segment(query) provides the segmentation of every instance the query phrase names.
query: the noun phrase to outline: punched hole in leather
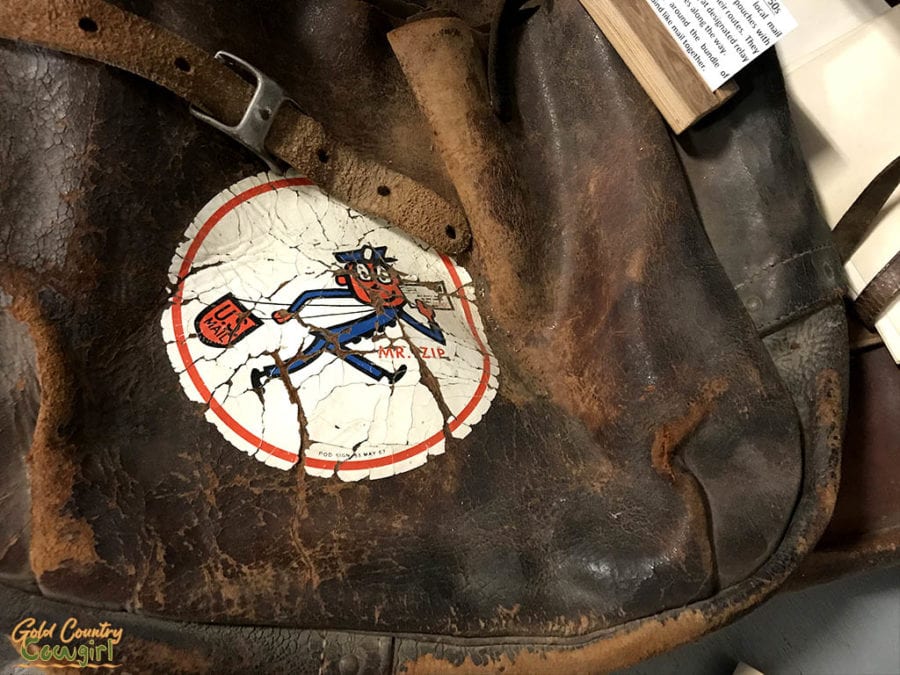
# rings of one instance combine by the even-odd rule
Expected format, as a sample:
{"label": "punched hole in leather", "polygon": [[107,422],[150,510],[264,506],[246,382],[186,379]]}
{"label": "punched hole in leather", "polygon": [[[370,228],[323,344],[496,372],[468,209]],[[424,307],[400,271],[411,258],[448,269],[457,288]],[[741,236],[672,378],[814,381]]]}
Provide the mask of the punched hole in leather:
{"label": "punched hole in leather", "polygon": [[[161,27],[102,0],[28,0],[22,3],[7,2],[0,6],[0,37],[44,46],[100,61],[133,72],[175,92],[191,105],[227,126],[234,120],[240,120],[252,95],[245,82],[202,50]],[[281,115],[271,111],[269,121],[272,130],[261,149],[258,142],[252,150],[273,168],[271,154],[286,162],[333,194],[361,210],[384,218],[447,253],[457,254],[469,248],[470,234],[465,217],[454,203],[415,181],[344,146],[337,146],[327,139],[320,124],[296,110],[285,108]],[[377,193],[378,184],[391,187],[391,197],[385,198]],[[318,149],[324,149],[331,158],[328,162],[317,161]],[[448,236],[447,224],[457,233],[456,237]]]}

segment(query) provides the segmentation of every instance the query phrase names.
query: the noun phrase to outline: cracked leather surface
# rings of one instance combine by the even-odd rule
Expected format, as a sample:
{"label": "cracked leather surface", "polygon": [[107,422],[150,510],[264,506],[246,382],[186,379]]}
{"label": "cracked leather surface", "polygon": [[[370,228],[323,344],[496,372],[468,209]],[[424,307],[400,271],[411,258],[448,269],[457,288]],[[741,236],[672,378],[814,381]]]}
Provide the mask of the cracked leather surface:
{"label": "cracked leather surface", "polygon": [[900,402],[900,372],[887,349],[882,345],[874,348],[851,352],[850,367],[850,399],[839,489],[833,516],[816,549],[804,562],[794,579],[795,585],[808,585],[828,581],[838,576],[878,567],[896,566],[900,560],[900,489],[894,468],[897,440],[900,436],[900,419],[894,412]]}
{"label": "cracked leather surface", "polygon": [[[123,612],[83,608],[76,613],[81,625],[96,625],[103,621],[124,629],[122,642],[117,646],[119,672],[138,673],[290,673],[301,675],[351,675],[355,673],[392,673],[392,639],[322,631],[299,631],[282,628],[243,626],[227,627],[166,621]],[[0,587],[0,604],[3,608],[4,628],[24,616],[36,616],[59,625],[72,615],[72,606],[10,588]],[[0,642],[0,668],[5,672],[20,672],[21,657],[7,639]]]}
{"label": "cracked leather surface", "polygon": [[790,118],[784,83],[775,53],[767,53],[738,75],[740,94],[721,111],[717,111],[677,139],[700,214],[718,256],[761,335],[768,335],[826,305],[839,303],[845,287],[843,269],[829,230],[820,213]]}
{"label": "cracked leather surface", "polygon": [[[777,322],[761,318],[738,287],[767,267],[821,246],[808,210],[806,178],[799,174],[800,204],[747,189],[735,210],[762,233],[759,251],[732,248],[721,190],[703,172],[684,171],[660,118],[579,5],[547,2],[516,35],[515,118],[486,137],[516,161],[514,176],[495,175],[472,194],[504,219],[521,189],[533,199],[522,220],[528,264],[521,283],[535,303],[528,326],[506,320],[491,298],[503,290],[496,250],[481,246],[462,258],[480,289],[479,304],[504,375],[494,406],[470,435],[418,470],[382,481],[348,484],[269,469],[229,447],[181,392],[155,327],[167,302],[166,269],[185,226],[211,195],[258,169],[252,156],[189,117],[178,100],[115,70],[40,50],[0,43],[0,67],[10,85],[0,92],[4,178],[0,191],[0,286],[14,299],[2,322],[2,338],[22,359],[3,364],[5,389],[3,429],[13,429],[6,453],[13,467],[30,453],[32,492],[20,478],[8,482],[0,552],[31,522],[30,557],[39,592],[50,599],[178,621],[278,626],[283,628],[182,627],[135,616],[133,626],[153,644],[178,645],[184,629],[201,658],[185,671],[237,670],[215,659],[237,651],[253,665],[263,658],[242,640],[275,640],[299,663],[340,661],[344,652],[363,649],[366,673],[402,666],[424,658],[424,669],[516,661],[527,670],[530,648],[468,649],[465,637],[539,645],[547,641],[605,639],[647,617],[711,598],[680,636],[610,651],[621,663],[701,632],[772,591],[762,584],[728,599],[717,594],[763,570],[754,584],[774,583],[794,562],[801,537],[815,538],[829,499],[808,497],[830,484],[842,405],[842,314],[818,301],[833,288],[820,267],[792,267],[769,293]],[[373,5],[352,2],[286,3],[263,14],[236,3],[205,5],[158,1],[128,7],[208,48],[238,52],[280,82],[305,110],[344,142],[451,197],[464,190],[443,156],[386,39],[393,21]],[[790,134],[777,85],[762,84],[775,98],[741,102],[753,111],[717,121],[740,141],[768,129],[772,147]],[[769,167],[740,153],[713,158],[729,180],[779,184],[798,167],[795,155],[778,155]],[[3,583],[28,584],[20,555],[0,557]],[[455,648],[407,636],[395,645],[382,634],[446,635]],[[320,631],[368,631],[372,636],[324,642]],[[34,424],[39,391],[58,414]],[[44,602],[16,593],[7,606]],[[468,93],[477,110],[484,92],[474,85]],[[158,663],[148,647],[144,667]],[[704,224],[692,205],[688,177]],[[472,132],[450,127],[453,139]]]}
{"label": "cracked leather surface", "polygon": [[1,447],[3,470],[0,474],[0,535],[0,574],[6,584],[32,589],[33,585],[28,559],[30,522],[29,515],[30,500],[27,485],[26,453],[32,439],[40,401],[40,390],[36,372],[34,347],[25,325],[15,320],[5,308],[11,298],[0,294],[0,332],[5,350],[4,363],[0,373],[0,438],[9,439]]}
{"label": "cracked leather surface", "polygon": [[[697,207],[716,253],[759,331],[792,398],[800,418],[807,450],[815,444],[810,431],[816,427],[813,406],[818,399],[816,379],[827,373],[845,392],[848,385],[847,329],[842,300],[844,285],[842,267],[830,237],[830,230],[819,213],[807,170],[793,130],[783,79],[774,51],[760,58],[737,76],[740,92],[733,100],[677,139]],[[725,532],[742,539],[740,520],[746,516],[738,509],[721,521]],[[758,476],[754,482],[765,483],[765,477]]]}

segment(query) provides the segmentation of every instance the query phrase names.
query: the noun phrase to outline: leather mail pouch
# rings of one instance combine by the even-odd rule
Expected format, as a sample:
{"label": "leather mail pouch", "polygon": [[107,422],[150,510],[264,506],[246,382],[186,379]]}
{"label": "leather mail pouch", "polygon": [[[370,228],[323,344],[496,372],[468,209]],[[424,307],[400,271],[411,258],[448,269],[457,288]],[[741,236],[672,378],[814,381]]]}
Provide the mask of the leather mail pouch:
{"label": "leather mail pouch", "polygon": [[[0,194],[0,428],[4,465],[0,503],[0,619],[11,627],[23,618],[122,627],[114,658],[131,672],[599,672],[621,667],[704,634],[755,606],[778,588],[820,536],[833,504],[845,403],[847,347],[837,264],[796,147],[776,62],[764,61],[744,75],[741,95],[692,132],[673,141],[657,112],[578,2],[544,2],[534,11],[455,2],[232,2],[29,0],[17,5],[16,39],[0,41],[2,144]],[[190,115],[184,100],[144,78],[166,85],[198,106],[247,113],[224,121],[233,139]],[[241,77],[218,88],[208,74],[216,63]],[[21,643],[0,645],[5,664],[22,662]],[[194,46],[198,55],[166,51],[172,34]],[[255,85],[258,98],[234,102],[227,92]],[[222,49],[226,63],[197,60]]]}

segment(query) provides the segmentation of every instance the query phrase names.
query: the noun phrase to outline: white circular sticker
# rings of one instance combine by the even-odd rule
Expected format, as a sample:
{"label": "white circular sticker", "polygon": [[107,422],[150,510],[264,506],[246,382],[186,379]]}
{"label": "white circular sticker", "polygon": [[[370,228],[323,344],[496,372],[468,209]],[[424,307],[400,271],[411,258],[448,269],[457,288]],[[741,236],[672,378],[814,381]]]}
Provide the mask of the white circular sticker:
{"label": "white circular sticker", "polygon": [[207,406],[206,417],[232,445],[271,466],[286,470],[301,461],[308,474],[352,480],[387,477],[425,464],[429,455],[443,454],[446,435],[462,439],[485,414],[496,392],[498,366],[488,347],[467,272],[455,262],[385,222],[361,214],[332,199],[303,177],[275,178],[265,173],[243,180],[212,199],[190,225],[170,267],[171,301],[160,319],[168,355],[189,399]]}

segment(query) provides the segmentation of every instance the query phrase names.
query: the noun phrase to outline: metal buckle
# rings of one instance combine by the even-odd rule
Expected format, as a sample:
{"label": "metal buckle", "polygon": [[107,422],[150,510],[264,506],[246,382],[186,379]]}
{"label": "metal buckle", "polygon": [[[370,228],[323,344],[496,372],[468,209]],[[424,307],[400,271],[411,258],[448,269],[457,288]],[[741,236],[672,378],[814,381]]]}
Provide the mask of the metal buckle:
{"label": "metal buckle", "polygon": [[271,154],[265,147],[266,138],[280,106],[291,98],[286,97],[282,88],[256,68],[233,54],[219,50],[214,57],[236,71],[242,71],[253,78],[255,82],[255,91],[240,122],[234,126],[228,126],[192,106],[190,110],[191,114],[234,139],[253,152],[268,165],[272,171],[280,174],[284,172],[286,165]]}

